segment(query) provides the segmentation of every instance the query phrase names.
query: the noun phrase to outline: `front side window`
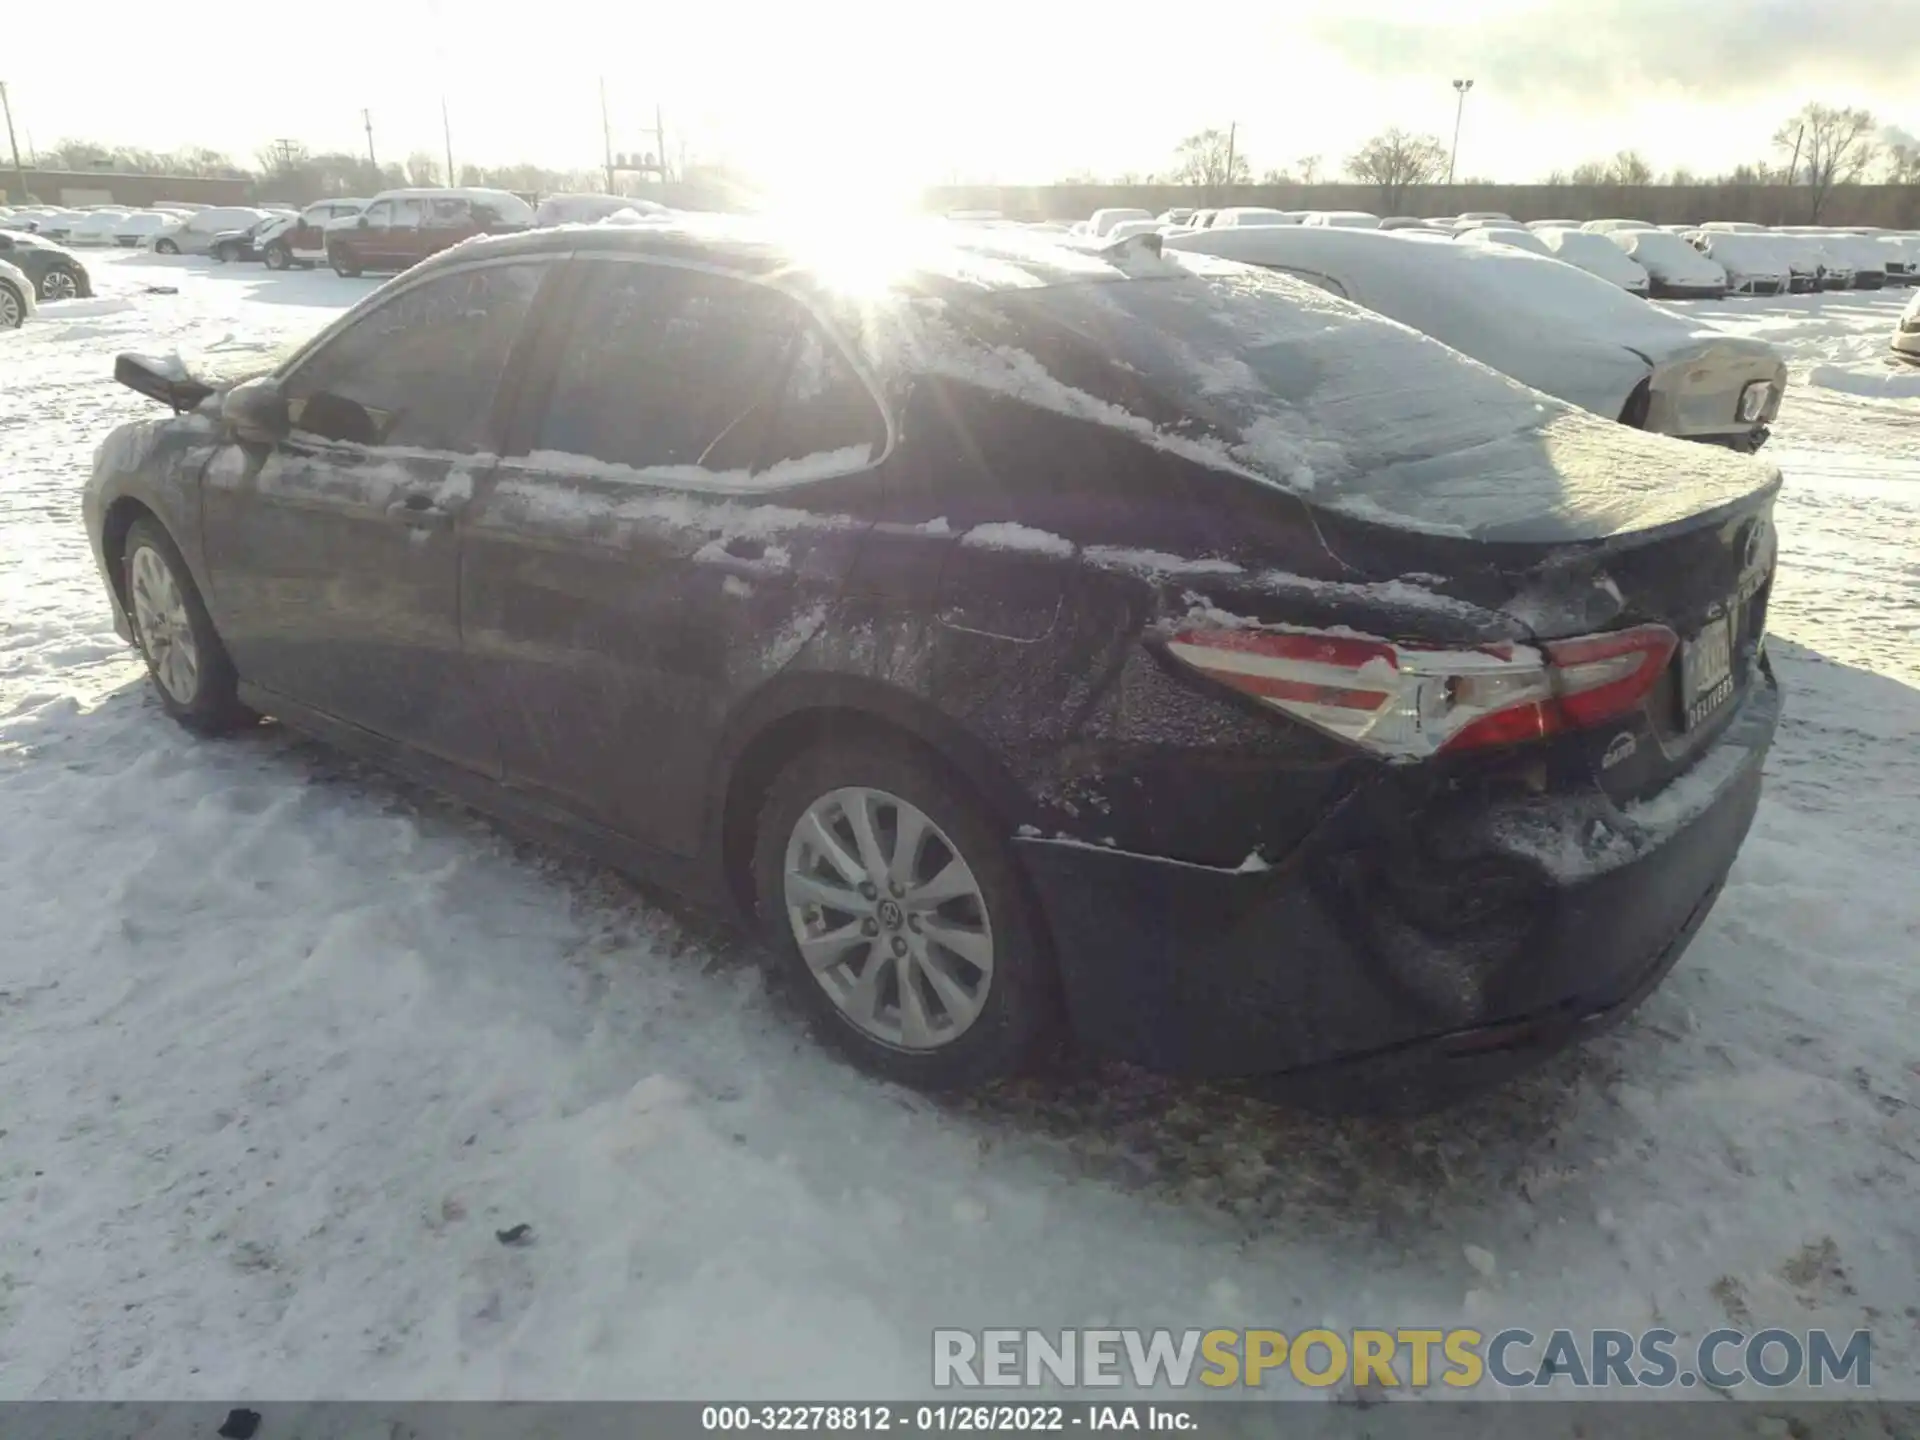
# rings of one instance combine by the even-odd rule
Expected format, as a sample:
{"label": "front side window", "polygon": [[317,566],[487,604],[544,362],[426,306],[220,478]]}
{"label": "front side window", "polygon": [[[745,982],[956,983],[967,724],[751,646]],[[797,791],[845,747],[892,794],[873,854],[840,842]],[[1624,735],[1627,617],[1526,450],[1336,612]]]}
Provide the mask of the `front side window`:
{"label": "front side window", "polygon": [[694,466],[713,473],[748,472],[759,458],[761,441],[777,409],[777,391],[804,313],[793,299],[766,286],[720,275],[663,265],[586,260],[579,321],[559,366],[534,449],[641,469]]}
{"label": "front side window", "polygon": [[400,446],[470,454],[485,449],[494,394],[549,266],[542,262],[522,261],[442,274],[404,291],[354,322],[298,367],[284,382],[293,430],[310,438],[374,446]]}
{"label": "front side window", "polygon": [[370,226],[375,227],[386,227],[390,222],[393,208],[391,201],[380,201],[370,206],[366,212],[366,217]]}
{"label": "front side window", "polygon": [[396,228],[417,228],[421,223],[425,209],[425,203],[419,198],[410,198],[397,201],[391,223]]}

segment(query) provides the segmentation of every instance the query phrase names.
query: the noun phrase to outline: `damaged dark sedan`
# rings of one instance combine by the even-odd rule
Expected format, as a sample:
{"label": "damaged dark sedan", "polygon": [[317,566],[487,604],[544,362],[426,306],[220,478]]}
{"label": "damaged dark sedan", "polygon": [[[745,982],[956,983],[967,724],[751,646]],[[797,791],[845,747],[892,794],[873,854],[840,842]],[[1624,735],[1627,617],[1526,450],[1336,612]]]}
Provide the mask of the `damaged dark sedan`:
{"label": "damaged dark sedan", "polygon": [[1522,387],[1436,343],[1292,279],[1135,240],[1095,251],[1002,230],[800,244],[728,222],[537,231],[458,246],[378,290],[269,374],[227,384],[126,355],[119,377],[178,413],[116,430],[101,446],[83,511],[122,633],[142,648],[165,711],[210,734],[275,716],[737,915],[757,929],[820,1034],[869,1071],[927,1088],[973,1085],[1015,1072],[1060,1043],[1172,1072],[1255,1081],[1319,1106],[1428,1108],[1517,1072],[1625,1014],[1659,983],[1708,915],[1754,815],[1780,700],[1764,648],[1778,472],[1756,461],[1629,430]]}

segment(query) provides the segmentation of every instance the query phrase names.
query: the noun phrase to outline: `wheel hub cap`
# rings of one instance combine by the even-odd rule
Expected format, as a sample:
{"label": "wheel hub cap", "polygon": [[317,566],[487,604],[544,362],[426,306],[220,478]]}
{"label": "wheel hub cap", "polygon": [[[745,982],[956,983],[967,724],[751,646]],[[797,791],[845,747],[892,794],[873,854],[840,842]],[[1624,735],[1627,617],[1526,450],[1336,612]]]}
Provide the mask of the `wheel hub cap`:
{"label": "wheel hub cap", "polygon": [[166,562],[152,548],[144,546],[135,551],[129,569],[136,633],[155,676],[168,695],[181,704],[191,704],[197,692],[198,654],[183,597]]}
{"label": "wheel hub cap", "polygon": [[867,1035],[895,1048],[924,1051],[945,1046],[967,1030],[982,1012],[991,983],[994,955],[992,928],[981,886],[953,841],[918,808],[886,791],[848,787],[822,796],[801,815],[788,842],[784,879],[784,896],[794,937],[810,971],[846,1019]]}

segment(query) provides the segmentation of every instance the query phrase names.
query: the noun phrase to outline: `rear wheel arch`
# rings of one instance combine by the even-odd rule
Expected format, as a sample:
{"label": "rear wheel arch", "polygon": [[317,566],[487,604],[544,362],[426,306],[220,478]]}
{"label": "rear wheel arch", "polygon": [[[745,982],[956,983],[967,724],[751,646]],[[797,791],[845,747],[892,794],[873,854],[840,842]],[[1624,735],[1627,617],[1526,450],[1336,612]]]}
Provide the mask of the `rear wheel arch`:
{"label": "rear wheel arch", "polygon": [[905,742],[938,765],[1011,832],[1031,805],[1020,785],[986,745],[919,697],[864,679],[842,676],[819,676],[758,699],[730,729],[717,762],[714,852],[726,895],[747,917],[755,912],[752,866],[757,820],[769,785],[794,758],[827,740],[862,735]]}

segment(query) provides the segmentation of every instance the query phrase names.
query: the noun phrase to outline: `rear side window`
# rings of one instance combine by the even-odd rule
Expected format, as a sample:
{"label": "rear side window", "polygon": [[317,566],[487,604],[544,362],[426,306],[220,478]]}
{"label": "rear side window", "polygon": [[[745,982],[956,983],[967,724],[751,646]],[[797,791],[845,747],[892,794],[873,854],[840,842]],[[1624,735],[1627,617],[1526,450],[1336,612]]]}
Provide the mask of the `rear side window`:
{"label": "rear side window", "polygon": [[293,429],[322,440],[470,453],[484,449],[494,395],[549,265],[532,261],[491,266],[439,276],[402,292],[353,323],[289,375],[285,387]]}
{"label": "rear side window", "polygon": [[537,432],[535,449],[642,469],[696,466],[711,472],[751,470],[778,405],[779,389],[804,314],[792,299],[770,288],[725,276],[661,265],[587,260],[578,315]]}
{"label": "rear side window", "polygon": [[396,201],[392,223],[395,228],[415,228],[421,224],[425,209],[425,202],[417,198],[411,198]]}
{"label": "rear side window", "polygon": [[[468,202],[457,197],[434,197],[425,202],[427,210],[426,222],[437,227],[453,227],[466,223],[469,216]],[[481,207],[474,205],[473,209],[484,224],[490,219]]]}
{"label": "rear side window", "polygon": [[848,469],[878,458],[885,446],[885,417],[869,388],[842,353],[815,324],[805,323],[795,338],[791,357],[760,453],[763,466],[776,467],[786,463],[832,459]]}

